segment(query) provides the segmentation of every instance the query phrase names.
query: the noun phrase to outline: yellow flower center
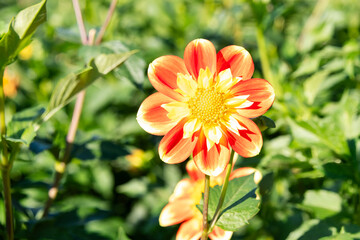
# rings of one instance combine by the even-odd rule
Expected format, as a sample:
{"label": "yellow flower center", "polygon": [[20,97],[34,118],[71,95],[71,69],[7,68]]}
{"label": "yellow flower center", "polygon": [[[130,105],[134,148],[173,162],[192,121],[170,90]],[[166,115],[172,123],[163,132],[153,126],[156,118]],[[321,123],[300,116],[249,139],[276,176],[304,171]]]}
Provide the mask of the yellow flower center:
{"label": "yellow flower center", "polygon": [[192,115],[199,120],[204,124],[209,125],[218,125],[222,117],[224,116],[228,109],[224,103],[225,101],[224,94],[215,90],[214,86],[206,89],[202,88],[198,88],[194,96],[188,101],[188,105]]}

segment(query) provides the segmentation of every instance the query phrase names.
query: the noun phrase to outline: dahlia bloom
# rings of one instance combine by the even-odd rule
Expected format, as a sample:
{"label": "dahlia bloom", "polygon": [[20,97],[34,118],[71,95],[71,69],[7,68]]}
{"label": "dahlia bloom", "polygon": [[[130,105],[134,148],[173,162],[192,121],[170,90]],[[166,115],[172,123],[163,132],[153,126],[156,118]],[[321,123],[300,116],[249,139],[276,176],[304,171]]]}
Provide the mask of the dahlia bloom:
{"label": "dahlia bloom", "polygon": [[[193,161],[189,161],[186,166],[186,169],[190,177],[181,180],[176,186],[174,192],[169,198],[169,202],[163,209],[160,215],[159,220],[160,225],[164,227],[177,224],[182,223],[180,226],[176,236],[176,240],[195,240],[200,238],[202,233],[202,214],[196,207],[200,202],[204,186],[204,175],[195,165]],[[250,167],[245,167],[231,171],[230,180],[249,175],[255,172],[254,180],[257,184],[261,179],[261,173]],[[209,238],[213,240],[226,240],[231,238],[233,232],[224,230],[219,227],[215,226],[211,234],[209,234]],[[225,176],[225,170],[222,175],[211,179],[211,186],[221,185]]]}
{"label": "dahlia bloom", "polygon": [[224,48],[217,53],[212,43],[204,39],[198,39],[189,43],[185,49],[184,59],[170,55],[160,57],[156,59],[149,65],[148,72],[149,79],[154,88],[158,91],[145,99],[138,110],[137,119],[141,127],[146,131],[155,135],[165,135],[160,142],[159,149],[160,158],[167,163],[173,164],[183,162],[192,154],[196,165],[203,173],[212,176],[216,176],[223,172],[230,158],[230,147],[243,157],[252,157],[258,154],[262,146],[262,135],[256,124],[250,119],[264,114],[273,103],[275,95],[272,87],[265,79],[250,79],[254,71],[254,65],[250,54],[242,47],[233,45]]}

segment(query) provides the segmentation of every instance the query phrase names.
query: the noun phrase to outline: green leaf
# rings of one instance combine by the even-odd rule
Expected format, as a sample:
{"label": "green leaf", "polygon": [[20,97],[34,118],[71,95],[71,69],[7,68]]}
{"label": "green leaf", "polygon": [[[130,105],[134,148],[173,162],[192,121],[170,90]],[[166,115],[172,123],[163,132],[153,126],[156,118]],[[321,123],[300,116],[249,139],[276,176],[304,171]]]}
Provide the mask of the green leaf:
{"label": "green leaf", "polygon": [[259,128],[262,131],[266,130],[268,128],[275,128],[276,126],[275,122],[270,118],[265,116],[260,116],[258,117],[257,117],[253,119],[252,119]]}
{"label": "green leaf", "polygon": [[16,17],[12,19],[10,23],[8,32],[4,34],[0,40],[0,69],[8,65],[14,61],[17,55],[30,41],[32,35],[38,26],[46,20],[46,0],[44,0],[37,4],[27,8],[19,12]]}
{"label": "green leaf", "polygon": [[341,212],[341,198],[337,193],[325,190],[310,190],[306,191],[304,200],[302,204],[301,203],[301,207],[308,210],[312,212],[316,217],[321,219],[329,217],[338,213]]}
{"label": "green leaf", "polygon": [[[255,216],[259,209],[259,203],[260,201],[256,199],[256,195],[255,193],[257,186],[254,181],[254,174],[247,176],[233,179],[229,183],[223,205],[221,214],[216,224],[218,226],[225,230],[230,231],[237,231],[241,227],[246,224],[248,224],[248,220]],[[209,208],[208,207],[209,219],[210,219],[214,216],[221,193],[221,186],[216,186],[210,189]],[[202,205],[198,207],[202,210]]]}
{"label": "green leaf", "polygon": [[50,117],[67,104],[81,91],[93,83],[94,81],[110,72],[120,65],[133,54],[137,51],[131,51],[126,53],[120,54],[102,54],[95,58],[90,61],[87,67],[77,74],[71,74],[59,81],[53,92],[48,106],[46,111],[42,117],[43,121],[47,121]]}
{"label": "green leaf", "polygon": [[325,71],[321,71],[317,72],[314,74],[304,82],[304,93],[308,102],[309,106],[313,104],[315,99],[321,88],[321,86],[323,82],[327,77],[329,73],[327,70],[323,70]]}
{"label": "green leaf", "polygon": [[21,142],[25,144],[30,144],[36,134],[36,128],[35,123],[44,112],[44,107],[34,107],[17,113],[13,115],[12,120],[8,123],[7,128],[7,135],[6,140],[13,142]]}

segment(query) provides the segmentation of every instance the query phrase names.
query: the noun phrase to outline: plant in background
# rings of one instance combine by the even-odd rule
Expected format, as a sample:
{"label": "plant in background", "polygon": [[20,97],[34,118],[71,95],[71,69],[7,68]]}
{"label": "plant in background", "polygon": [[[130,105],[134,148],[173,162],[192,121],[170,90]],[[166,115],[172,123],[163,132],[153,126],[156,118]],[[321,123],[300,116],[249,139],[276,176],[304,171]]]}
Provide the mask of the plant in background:
{"label": "plant in background", "polygon": [[[160,135],[165,135],[159,144],[159,151],[160,157],[164,162],[173,164],[183,162],[192,154],[195,164],[205,175],[205,180],[202,239],[207,239],[210,230],[218,220],[225,199],[230,174],[232,167],[233,150],[243,157],[252,157],[258,155],[262,146],[262,136],[258,127],[250,118],[258,117],[266,112],[273,103],[275,96],[272,86],[264,79],[251,79],[254,71],[254,65],[250,54],[242,47],[233,45],[224,48],[217,53],[214,46],[210,41],[203,39],[197,39],[189,43],[185,49],[184,59],[171,55],[159,57],[152,62],[148,69],[148,76],[151,83],[158,92],[151,95],[141,104],[137,115],[137,119],[141,127],[151,134]],[[208,209],[210,189],[210,176],[216,177],[225,170],[228,164],[228,168],[216,209],[209,226]],[[231,207],[228,211],[234,211]]]}
{"label": "plant in background", "polygon": [[[196,206],[200,203],[204,186],[204,182],[205,178],[203,173],[197,168],[192,160],[186,164],[186,169],[190,177],[181,180],[176,186],[173,194],[169,197],[169,202],[163,209],[160,215],[159,220],[160,225],[164,227],[181,223],[175,239],[199,239],[202,234],[202,218],[201,213]],[[230,181],[236,178],[244,177],[253,174],[255,183],[258,184],[261,179],[261,173],[254,168],[246,167],[245,167],[234,170],[230,175]],[[213,240],[221,240],[230,239],[232,235],[233,231],[225,231],[219,227],[215,226],[209,234],[209,238]],[[210,184],[211,188],[217,185],[221,185],[225,177],[225,172],[224,172],[211,180]]]}

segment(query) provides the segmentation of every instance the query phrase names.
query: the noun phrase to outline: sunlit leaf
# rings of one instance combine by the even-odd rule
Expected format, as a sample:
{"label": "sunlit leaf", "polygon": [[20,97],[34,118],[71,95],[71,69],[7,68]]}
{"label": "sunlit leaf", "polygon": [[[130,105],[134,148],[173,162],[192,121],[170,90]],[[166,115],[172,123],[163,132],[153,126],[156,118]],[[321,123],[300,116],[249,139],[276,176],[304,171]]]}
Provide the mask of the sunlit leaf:
{"label": "sunlit leaf", "polygon": [[37,4],[20,11],[14,19],[10,23],[8,32],[3,35],[0,40],[0,69],[7,65],[13,62],[18,54],[30,41],[32,35],[38,26],[46,20],[46,0],[44,0]]}
{"label": "sunlit leaf", "polygon": [[307,191],[306,191],[304,200],[301,205],[301,206],[307,210],[311,211],[316,217],[322,219],[336,214],[340,212],[341,210],[341,198],[337,193],[325,190],[309,190]]}
{"label": "sunlit leaf", "polygon": [[46,111],[43,115],[43,120],[46,121],[54,114],[60,109],[70,102],[79,92],[83,90],[90,85],[97,79],[105,75],[114,69],[119,66],[136,51],[132,51],[122,54],[102,54],[90,61],[87,67],[79,73],[75,74],[71,74],[59,81],[53,92],[48,106]]}

